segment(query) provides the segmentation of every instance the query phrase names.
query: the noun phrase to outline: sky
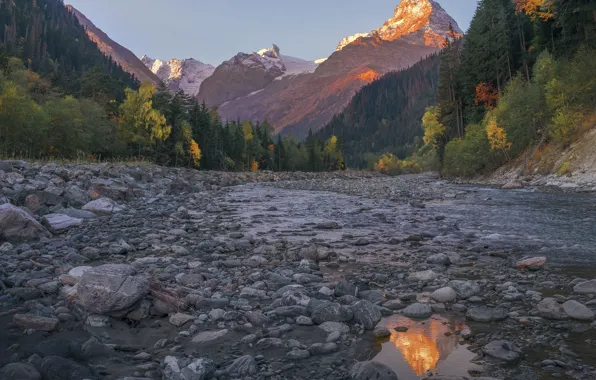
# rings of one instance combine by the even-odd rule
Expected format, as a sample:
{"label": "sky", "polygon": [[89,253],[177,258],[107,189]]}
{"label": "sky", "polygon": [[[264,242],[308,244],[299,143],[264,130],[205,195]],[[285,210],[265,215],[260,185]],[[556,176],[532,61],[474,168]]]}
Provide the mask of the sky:
{"label": "sky", "polygon": [[[250,53],[270,46],[274,43],[279,46],[282,54],[312,60],[328,57],[344,37],[360,32],[368,32],[378,28],[393,15],[393,10],[400,0],[175,0],[65,0],[84,14],[114,40],[132,51],[138,56],[146,55],[163,60],[194,58],[206,63],[217,65],[240,52]],[[457,22],[462,30],[467,30],[479,0],[437,0]]]}

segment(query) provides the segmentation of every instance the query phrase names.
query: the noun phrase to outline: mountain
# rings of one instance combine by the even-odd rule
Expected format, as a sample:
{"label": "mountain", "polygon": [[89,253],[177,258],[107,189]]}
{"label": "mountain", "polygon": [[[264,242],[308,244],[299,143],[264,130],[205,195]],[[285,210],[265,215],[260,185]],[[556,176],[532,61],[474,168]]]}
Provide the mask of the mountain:
{"label": "mountain", "polygon": [[136,77],[139,81],[144,82],[148,81],[154,84],[159,83],[159,78],[148,69],[135,54],[111,39],[108,35],[98,28],[83,14],[71,5],[66,5],[67,9],[76,16],[78,21],[85,29],[87,34],[92,41],[96,43],[100,50],[103,54],[110,57],[126,71]]}
{"label": "mountain", "polygon": [[210,77],[204,80],[198,95],[199,100],[213,106],[219,106],[229,101],[241,99],[254,95],[257,91],[261,91],[275,80],[315,71],[318,65],[316,62],[308,61],[298,58],[282,55],[278,46],[274,45],[270,48],[248,54],[240,53],[218,66]]}
{"label": "mountain", "polygon": [[199,93],[200,86],[205,79],[212,75],[215,70],[213,65],[205,64],[193,58],[181,60],[177,59],[172,59],[168,61],[164,61],[150,58],[145,55],[141,59],[142,63],[174,92],[181,90],[190,95],[195,96]]}
{"label": "mountain", "polygon": [[223,118],[234,119],[268,120],[278,131],[303,137],[309,129],[318,130],[330,121],[332,117],[342,111],[359,89],[387,73],[405,69],[440,49],[451,24],[456,34],[462,33],[457,24],[438,3],[432,0],[404,0],[394,9],[394,15],[377,30],[348,37],[341,42],[335,52],[325,61],[319,64],[314,71],[283,78],[278,72],[272,73],[262,66],[248,68],[243,62],[246,56],[236,57],[217,68],[213,76],[205,81],[198,100],[205,100],[207,104],[219,106],[219,111]]}
{"label": "mountain", "polygon": [[438,90],[440,57],[437,53],[405,70],[389,73],[358,91],[343,111],[337,115],[322,129],[314,135],[319,139],[324,140],[336,135],[342,143],[345,161],[348,167],[365,167],[367,153],[392,153],[401,158],[411,155],[416,144],[422,141],[423,131],[421,127],[421,120],[427,106],[435,104]]}

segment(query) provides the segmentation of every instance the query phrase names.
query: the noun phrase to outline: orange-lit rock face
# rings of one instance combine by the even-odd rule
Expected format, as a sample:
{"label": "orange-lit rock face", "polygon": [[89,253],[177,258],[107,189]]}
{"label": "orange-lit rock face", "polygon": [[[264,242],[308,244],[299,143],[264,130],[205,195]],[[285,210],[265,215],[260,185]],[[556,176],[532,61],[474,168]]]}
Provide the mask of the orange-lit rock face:
{"label": "orange-lit rock face", "polygon": [[379,76],[379,74],[374,71],[375,70],[370,69],[368,70],[367,70],[358,75],[358,79],[360,79],[367,82],[371,82],[378,78]]}
{"label": "orange-lit rock face", "polygon": [[433,11],[433,7],[430,1],[426,0],[402,0],[395,10],[394,16],[391,18],[378,30],[381,37],[385,40],[395,40],[419,30],[429,24],[431,15]]}

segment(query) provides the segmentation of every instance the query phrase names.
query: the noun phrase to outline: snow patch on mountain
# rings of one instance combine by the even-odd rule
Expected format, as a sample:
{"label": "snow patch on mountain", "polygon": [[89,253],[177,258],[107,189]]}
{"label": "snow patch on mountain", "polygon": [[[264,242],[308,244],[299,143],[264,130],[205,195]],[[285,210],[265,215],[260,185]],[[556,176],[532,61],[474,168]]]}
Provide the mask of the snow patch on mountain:
{"label": "snow patch on mountain", "polygon": [[338,45],[336,51],[340,51],[346,46],[355,42],[361,38],[367,38],[377,36],[383,40],[390,41],[400,39],[413,44],[423,44],[429,46],[441,47],[444,42],[451,25],[455,33],[459,35],[463,33],[458,26],[455,20],[449,16],[439,3],[433,0],[402,0],[399,5],[395,8],[393,17],[388,20],[379,28],[368,33],[360,33],[344,38]]}
{"label": "snow patch on mountain", "polygon": [[174,92],[181,90],[190,95],[194,96],[198,94],[202,83],[205,79],[212,75],[215,70],[214,66],[204,63],[192,58],[183,60],[175,59],[164,61],[144,56],[140,60],[169,87],[168,88]]}

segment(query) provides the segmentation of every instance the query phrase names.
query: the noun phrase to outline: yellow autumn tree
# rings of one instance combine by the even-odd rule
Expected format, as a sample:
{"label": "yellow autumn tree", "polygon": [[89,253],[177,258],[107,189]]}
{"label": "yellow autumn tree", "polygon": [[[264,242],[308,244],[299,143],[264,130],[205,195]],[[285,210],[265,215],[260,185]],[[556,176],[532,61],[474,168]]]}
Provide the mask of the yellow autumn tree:
{"label": "yellow autumn tree", "polygon": [[176,158],[176,162],[179,156],[188,158],[188,164],[194,166],[199,166],[200,161],[201,157],[201,151],[197,143],[192,137],[192,129],[190,124],[186,121],[182,121],[180,124],[179,142],[178,140],[175,146]]}
{"label": "yellow autumn tree", "polygon": [[427,144],[432,144],[435,148],[438,146],[439,140],[445,136],[446,132],[446,128],[439,120],[439,107],[435,106],[432,106],[427,108],[422,120],[422,127],[425,133],[424,138],[424,142]]}
{"label": "yellow autumn tree", "polygon": [[516,7],[516,11],[519,13],[523,12],[532,17],[537,17],[543,20],[548,20],[554,18],[554,0],[515,0]]}
{"label": "yellow autumn tree", "polygon": [[196,143],[194,139],[191,139],[190,143],[189,152],[191,158],[194,166],[199,166],[200,161],[201,157],[201,151],[198,144]]}
{"label": "yellow autumn tree", "polygon": [[507,133],[505,129],[499,126],[495,117],[491,117],[489,121],[486,128],[487,135],[489,143],[490,143],[491,151],[501,151],[505,153],[508,160],[509,158],[508,153],[511,148],[512,143],[508,139]]}
{"label": "yellow autumn tree", "polygon": [[157,141],[164,141],[171,135],[172,127],[167,125],[165,117],[157,110],[153,109],[152,98],[156,91],[155,87],[150,83],[143,83],[138,91],[127,89],[125,91],[126,98],[120,107],[120,133],[123,140],[137,145],[140,153],[143,146],[152,145]]}
{"label": "yellow autumn tree", "polygon": [[259,163],[255,160],[254,159],[251,161],[250,170],[251,172],[255,172],[259,170]]}

